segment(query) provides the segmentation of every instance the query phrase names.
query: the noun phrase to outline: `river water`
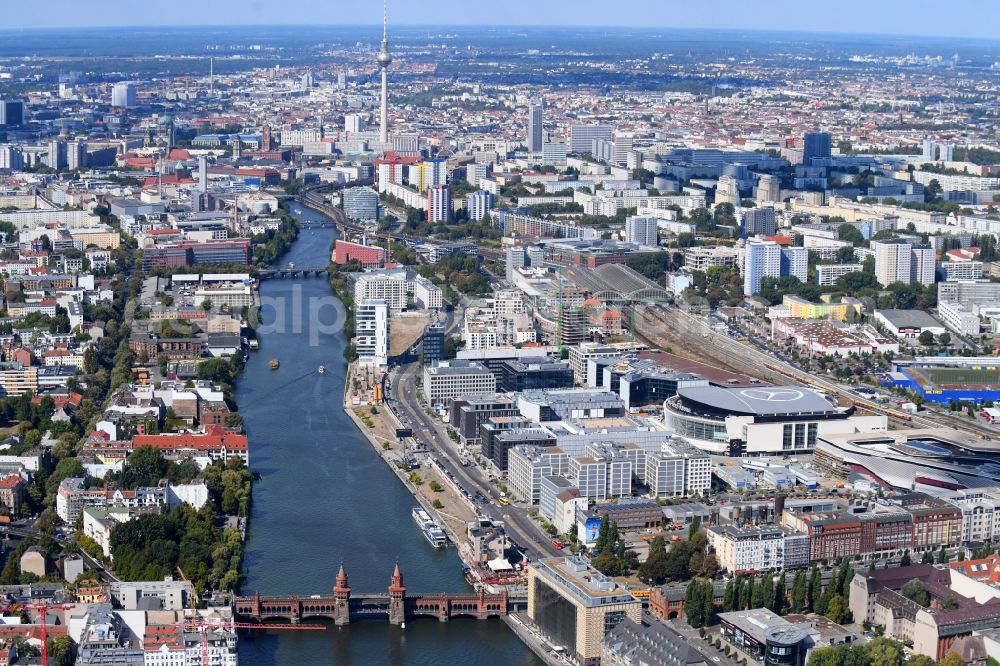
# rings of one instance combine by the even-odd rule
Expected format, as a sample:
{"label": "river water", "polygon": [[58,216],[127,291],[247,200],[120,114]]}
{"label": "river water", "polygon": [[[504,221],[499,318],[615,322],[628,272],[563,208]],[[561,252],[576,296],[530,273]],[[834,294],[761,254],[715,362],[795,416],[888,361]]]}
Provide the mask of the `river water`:
{"label": "river water", "polygon": [[[250,467],[262,476],[254,485],[253,507],[244,564],[244,594],[259,591],[262,595],[331,594],[337,569],[342,561],[355,592],[385,591],[394,565],[398,560],[408,591],[427,593],[468,591],[455,548],[436,550],[429,545],[411,518],[412,497],[342,410],[346,365],[343,354],[346,342],[337,325],[339,309],[324,277],[265,281],[260,292],[263,306],[260,351],[252,353],[235,391],[251,442]],[[425,620],[409,622],[405,632],[382,621],[370,620],[339,628],[329,624],[326,631],[273,631],[240,638],[240,659],[243,666],[289,665],[450,664],[500,665],[540,663],[500,620],[459,619],[448,622]],[[334,229],[303,229],[296,244],[282,260],[300,267],[326,266]],[[322,219],[320,215],[293,204],[293,213],[305,220]],[[280,369],[271,371],[267,362],[274,357],[280,361]],[[321,364],[327,373],[316,372]]]}

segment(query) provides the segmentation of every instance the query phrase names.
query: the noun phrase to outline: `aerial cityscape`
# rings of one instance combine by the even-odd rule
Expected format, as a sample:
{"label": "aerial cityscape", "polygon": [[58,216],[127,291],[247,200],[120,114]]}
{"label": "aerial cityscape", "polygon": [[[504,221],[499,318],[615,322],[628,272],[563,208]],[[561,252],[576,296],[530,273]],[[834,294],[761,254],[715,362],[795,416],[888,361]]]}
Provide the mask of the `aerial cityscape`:
{"label": "aerial cityscape", "polygon": [[178,0],[176,8],[59,1],[0,8],[0,666],[166,666],[437,664],[585,666],[1000,666],[1000,36],[1000,9],[960,0],[948,9],[917,0],[897,10],[852,0],[839,7],[721,1],[710,10],[562,2],[489,8],[446,0],[433,6],[371,1],[340,8],[306,0],[275,8]]}

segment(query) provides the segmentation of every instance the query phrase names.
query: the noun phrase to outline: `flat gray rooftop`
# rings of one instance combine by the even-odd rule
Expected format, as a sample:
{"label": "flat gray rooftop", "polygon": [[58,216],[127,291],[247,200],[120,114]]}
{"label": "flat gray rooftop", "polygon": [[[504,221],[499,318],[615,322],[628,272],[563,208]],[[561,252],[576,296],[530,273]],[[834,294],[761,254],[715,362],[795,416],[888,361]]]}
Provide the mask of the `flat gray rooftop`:
{"label": "flat gray rooftop", "polygon": [[716,411],[722,410],[737,414],[761,416],[773,416],[806,413],[835,413],[837,408],[821,395],[807,388],[794,386],[765,386],[742,388],[728,388],[712,386],[680,387],[677,393],[682,399],[698,403]]}

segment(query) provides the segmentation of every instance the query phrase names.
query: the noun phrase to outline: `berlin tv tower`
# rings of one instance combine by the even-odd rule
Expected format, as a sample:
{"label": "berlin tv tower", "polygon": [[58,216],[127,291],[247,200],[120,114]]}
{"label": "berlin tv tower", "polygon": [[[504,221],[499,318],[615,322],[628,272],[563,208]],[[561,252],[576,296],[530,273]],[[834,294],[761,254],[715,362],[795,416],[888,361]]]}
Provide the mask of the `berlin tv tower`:
{"label": "berlin tv tower", "polygon": [[380,51],[377,57],[377,62],[381,72],[381,97],[380,120],[380,140],[383,146],[383,151],[388,143],[388,78],[387,80],[388,69],[392,62],[392,58],[388,49],[387,24],[387,0],[384,0],[383,27],[383,36]]}

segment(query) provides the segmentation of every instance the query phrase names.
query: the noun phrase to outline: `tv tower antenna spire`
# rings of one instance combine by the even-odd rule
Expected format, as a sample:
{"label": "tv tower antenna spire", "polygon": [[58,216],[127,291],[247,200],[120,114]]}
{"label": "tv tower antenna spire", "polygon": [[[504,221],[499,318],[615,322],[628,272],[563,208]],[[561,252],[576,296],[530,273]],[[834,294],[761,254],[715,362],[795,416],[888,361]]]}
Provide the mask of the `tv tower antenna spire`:
{"label": "tv tower antenna spire", "polygon": [[381,75],[380,139],[384,151],[388,141],[388,69],[392,62],[392,57],[389,52],[387,25],[388,25],[388,17],[387,0],[383,0],[383,38],[377,60]]}

